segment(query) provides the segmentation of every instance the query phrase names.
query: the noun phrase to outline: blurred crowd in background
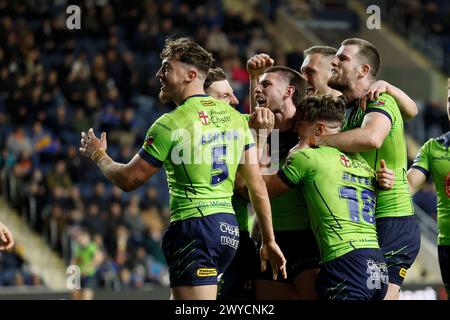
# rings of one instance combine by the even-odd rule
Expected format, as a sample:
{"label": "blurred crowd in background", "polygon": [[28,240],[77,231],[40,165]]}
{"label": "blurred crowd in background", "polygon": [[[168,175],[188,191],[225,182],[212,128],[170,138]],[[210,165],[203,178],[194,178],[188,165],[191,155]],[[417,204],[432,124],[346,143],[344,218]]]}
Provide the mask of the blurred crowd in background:
{"label": "blurred crowd in background", "polygon": [[389,21],[398,33],[410,41],[413,46],[419,49],[426,54],[432,62],[446,74],[450,75],[450,1],[446,0],[383,0],[382,3],[389,8]]}
{"label": "blurred crowd in background", "polygon": [[[66,27],[66,9],[69,1],[14,1],[0,0],[0,163],[1,177],[0,192],[36,231],[48,240],[49,245],[58,252],[68,265],[74,257],[77,244],[77,232],[81,229],[88,231],[94,244],[103,257],[95,272],[96,286],[118,290],[125,288],[140,288],[149,283],[168,285],[168,272],[159,244],[169,219],[167,183],[163,170],[137,191],[127,194],[110,184],[91,161],[80,157],[78,150],[81,132],[93,127],[97,135],[104,130],[108,135],[108,152],[117,162],[128,162],[142,145],[147,129],[160,115],[173,109],[174,105],[163,105],[158,101],[159,83],[155,76],[160,64],[159,54],[168,36],[190,36],[214,54],[216,66],[224,68],[241,103],[240,112],[248,112],[248,77],[245,64],[248,58],[259,52],[269,53],[277,63],[299,70],[302,60],[302,44],[298,44],[292,52],[286,52],[276,45],[276,32],[265,27],[264,19],[274,19],[273,14],[280,5],[292,6],[297,14],[311,14],[318,5],[334,10],[342,9],[342,1],[286,1],[268,0],[255,2],[253,13],[245,19],[232,9],[224,9],[221,0],[133,0],[123,1],[91,0],[80,3],[83,14],[83,29],[70,31]],[[20,238],[14,252],[0,253],[0,286],[21,285],[42,285],[42,278],[22,259]],[[438,136],[449,129],[441,102],[428,101],[421,110],[425,130],[424,137]],[[436,24],[423,21],[436,34],[449,38],[449,14]],[[419,199],[431,215],[435,214],[432,187],[428,186],[430,192]],[[425,1],[414,1],[429,9]]]}

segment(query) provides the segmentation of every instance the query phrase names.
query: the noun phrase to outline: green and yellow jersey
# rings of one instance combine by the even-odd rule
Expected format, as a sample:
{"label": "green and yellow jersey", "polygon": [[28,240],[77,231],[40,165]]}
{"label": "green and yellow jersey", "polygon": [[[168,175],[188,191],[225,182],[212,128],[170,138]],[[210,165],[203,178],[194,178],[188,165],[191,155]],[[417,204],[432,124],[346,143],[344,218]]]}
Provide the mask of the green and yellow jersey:
{"label": "green and yellow jersey", "polygon": [[[277,198],[271,199],[272,217],[274,231],[283,231],[304,230],[310,228],[308,213],[304,197],[293,189]],[[298,136],[291,130],[279,133],[279,147],[275,149],[274,141],[270,140],[272,142],[271,146],[271,159],[278,159],[278,163],[274,165],[284,166],[290,150],[298,143]]]}
{"label": "green and yellow jersey", "polygon": [[449,151],[450,143],[450,132],[447,133],[438,138],[434,138],[429,140],[421,147],[413,164],[412,167],[424,173],[427,177],[431,174],[436,187],[438,201],[437,206],[437,219],[439,232],[438,241],[438,245],[450,245],[450,155]]}
{"label": "green and yellow jersey", "polygon": [[305,199],[311,222],[311,228],[315,235],[321,254],[322,262],[330,261],[356,249],[363,248],[379,248],[375,222],[376,190],[375,172],[359,154],[350,154],[344,153],[335,148],[322,146],[314,149],[301,149],[293,152],[278,173],[281,179],[288,185],[296,189],[297,194],[302,193]]}
{"label": "green and yellow jersey", "polygon": [[96,253],[98,249],[95,243],[92,242],[85,246],[77,245],[76,244],[74,254],[76,263],[80,269],[81,275],[84,276],[94,276],[96,272],[96,268],[94,262]]}
{"label": "green and yellow jersey", "polygon": [[233,194],[235,176],[244,151],[255,144],[246,120],[239,112],[230,107],[228,103],[213,98],[205,95],[193,95],[182,102],[173,112],[164,114],[148,129],[145,141],[139,154],[144,160],[157,167],[164,166],[167,176],[170,196],[171,222],[196,217],[205,216],[216,213],[229,213],[234,214],[231,198]]}
{"label": "green and yellow jersey", "polygon": [[372,112],[378,112],[383,114],[391,121],[391,129],[380,148],[360,153],[374,171],[380,168],[380,160],[384,159],[388,168],[392,169],[395,174],[395,180],[394,187],[390,190],[381,190],[378,192],[376,212],[376,218],[409,216],[414,214],[414,210],[410,193],[407,181],[407,154],[406,145],[402,115],[394,98],[386,93],[382,93],[377,100],[368,102],[367,108],[365,112],[361,110],[358,106],[354,106],[347,115],[341,130],[345,131],[361,127],[365,114]]}
{"label": "green and yellow jersey", "polygon": [[[272,212],[272,221],[274,232],[284,231],[303,230],[309,228],[309,219],[305,202],[303,196],[294,191],[291,191],[281,196],[270,200]],[[270,153],[272,162],[272,166],[282,166],[285,162],[289,152],[298,142],[298,136],[291,130],[280,132],[276,137],[273,133],[269,138],[268,141],[270,148]],[[244,115],[248,122],[251,116],[252,115]]]}

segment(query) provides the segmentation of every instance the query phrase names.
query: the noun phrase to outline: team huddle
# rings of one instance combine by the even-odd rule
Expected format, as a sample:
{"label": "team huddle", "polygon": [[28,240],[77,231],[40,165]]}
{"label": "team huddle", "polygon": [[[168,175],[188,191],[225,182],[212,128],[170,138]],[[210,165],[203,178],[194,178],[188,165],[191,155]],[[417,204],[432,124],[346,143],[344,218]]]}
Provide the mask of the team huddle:
{"label": "team huddle", "polygon": [[[268,54],[257,54],[246,62],[250,80],[251,114],[242,114],[234,109],[239,103],[222,69],[212,68],[213,56],[189,38],[168,39],[161,54],[162,64],[156,76],[162,82],[159,97],[162,103],[174,102],[178,108],[156,120],[148,130],[141,149],[127,164],[117,163],[107,155],[106,132],[97,138],[92,129],[81,133],[81,152],[92,159],[112,183],[127,191],[137,189],[163,166],[166,171],[170,195],[170,224],[162,240],[162,245],[169,269],[172,299],[294,299],[359,300],[398,299],[401,286],[420,249],[420,231],[415,218],[411,195],[432,173],[438,192],[439,257],[443,279],[448,291],[450,255],[449,133],[426,143],[409,172],[403,122],[415,116],[418,107],[403,91],[384,81],[375,80],[381,61],[378,50],[367,41],[354,38],[343,41],[340,49],[318,45],[304,51],[304,63],[299,71],[276,65]],[[250,204],[256,216],[251,226],[249,213]],[[267,166],[278,168],[276,173],[265,170]],[[437,164],[435,153],[441,153]]]}

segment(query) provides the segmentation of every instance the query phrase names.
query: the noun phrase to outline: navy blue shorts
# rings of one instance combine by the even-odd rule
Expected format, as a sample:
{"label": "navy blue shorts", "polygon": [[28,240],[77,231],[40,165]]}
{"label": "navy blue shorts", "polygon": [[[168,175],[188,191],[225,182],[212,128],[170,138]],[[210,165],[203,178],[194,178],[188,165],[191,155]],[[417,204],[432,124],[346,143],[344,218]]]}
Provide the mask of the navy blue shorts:
{"label": "navy blue shorts", "polygon": [[[275,232],[275,238],[277,243],[285,256],[287,262],[286,266],[288,278],[287,279],[283,279],[281,272],[278,274],[277,281],[293,284],[297,275],[309,269],[319,268],[320,258],[320,254],[313,232],[309,228],[304,230],[282,231]],[[273,273],[270,264],[268,264],[266,271],[262,273],[259,269],[257,279],[266,280],[273,280]]]}
{"label": "navy blue shorts", "polygon": [[356,249],[340,257],[324,263],[322,265],[316,281],[316,291],[320,299],[325,300],[365,300],[372,301],[381,300],[385,297],[388,286],[388,272],[382,251],[378,249]]}
{"label": "navy blue shorts", "polygon": [[438,256],[442,279],[447,293],[448,298],[450,301],[450,245],[438,245]]}
{"label": "navy blue shorts", "polygon": [[170,287],[185,286],[193,286],[218,284],[218,281],[235,256],[236,250],[239,244],[239,229],[237,221],[234,214],[222,213],[218,213],[203,217],[186,219],[187,220],[176,221],[170,224],[162,239],[162,247],[169,269],[170,283]]}
{"label": "navy blue shorts", "polygon": [[417,223],[414,214],[413,216],[399,217],[389,217],[376,219],[376,223],[379,242],[380,247],[384,254],[389,273],[389,281],[394,284],[401,286],[407,273],[407,270],[411,267],[417,256],[420,248],[421,238],[420,228]]}
{"label": "navy blue shorts", "polygon": [[254,299],[255,290],[254,285],[255,276],[260,266],[260,262],[258,253],[258,249],[254,240],[250,236],[248,231],[241,231],[240,236],[239,245],[235,257],[220,280],[218,294],[218,299]]}

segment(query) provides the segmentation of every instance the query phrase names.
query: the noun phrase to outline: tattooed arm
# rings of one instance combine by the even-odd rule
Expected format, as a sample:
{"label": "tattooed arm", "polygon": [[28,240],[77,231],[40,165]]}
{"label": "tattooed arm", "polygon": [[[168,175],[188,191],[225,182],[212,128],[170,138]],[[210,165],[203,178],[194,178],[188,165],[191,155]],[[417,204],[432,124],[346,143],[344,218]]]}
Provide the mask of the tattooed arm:
{"label": "tattooed arm", "polygon": [[126,164],[115,162],[106,152],[107,146],[106,133],[102,133],[100,139],[97,138],[91,128],[88,133],[82,132],[80,152],[93,160],[108,180],[126,192],[134,190],[140,186],[145,182],[159,170],[159,167],[154,166],[136,154],[131,161]]}
{"label": "tattooed arm", "polygon": [[128,192],[134,190],[139,187],[160,169],[157,167],[153,166],[136,154],[131,161],[126,164],[118,163],[114,161],[108,156],[103,158],[98,165],[101,171],[110,182],[116,185],[123,190]]}

